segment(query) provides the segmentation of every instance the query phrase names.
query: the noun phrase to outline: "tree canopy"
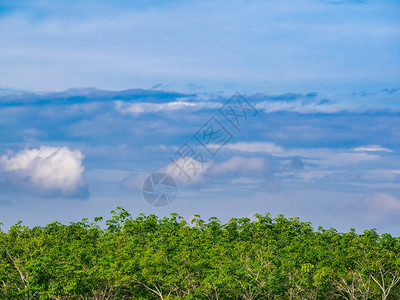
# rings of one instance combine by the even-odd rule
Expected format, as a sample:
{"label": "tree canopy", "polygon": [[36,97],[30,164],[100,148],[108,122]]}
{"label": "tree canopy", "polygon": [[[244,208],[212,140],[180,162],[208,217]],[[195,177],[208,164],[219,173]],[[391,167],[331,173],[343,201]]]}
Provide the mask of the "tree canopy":
{"label": "tree canopy", "polygon": [[216,217],[205,220],[196,215],[190,224],[177,214],[162,218],[152,215],[139,214],[136,218],[122,208],[117,208],[110,220],[104,221],[100,216],[90,222],[86,219],[66,225],[56,222],[40,227],[29,228],[18,222],[6,232],[0,231],[0,299],[241,299],[400,299],[400,238],[385,234],[380,235],[373,229],[357,235],[354,229],[347,233],[339,233],[335,229],[313,228],[309,222],[303,222],[296,218],[285,218],[282,214],[273,219],[270,214],[256,214],[253,219],[245,218],[233,218],[223,225]]}

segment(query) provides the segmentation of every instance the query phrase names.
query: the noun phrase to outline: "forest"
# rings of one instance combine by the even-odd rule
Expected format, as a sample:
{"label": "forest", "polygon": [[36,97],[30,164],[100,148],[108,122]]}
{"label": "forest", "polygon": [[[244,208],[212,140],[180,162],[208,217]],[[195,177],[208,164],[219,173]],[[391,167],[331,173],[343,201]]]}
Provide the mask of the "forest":
{"label": "forest", "polygon": [[301,221],[297,218],[287,218],[282,215],[272,218],[270,214],[257,214],[252,218],[233,218],[224,224],[216,218],[204,220],[197,215],[189,222],[177,214],[162,218],[152,215],[139,214],[136,218],[119,206],[108,221],[98,216],[92,222],[87,219],[66,225],[56,222],[47,225],[30,228],[19,222],[6,231],[0,231],[0,299],[217,299],[400,299],[400,238],[385,234],[379,235],[375,229],[366,230],[360,235],[353,229],[346,233],[341,233],[334,229],[314,228],[310,223]]}

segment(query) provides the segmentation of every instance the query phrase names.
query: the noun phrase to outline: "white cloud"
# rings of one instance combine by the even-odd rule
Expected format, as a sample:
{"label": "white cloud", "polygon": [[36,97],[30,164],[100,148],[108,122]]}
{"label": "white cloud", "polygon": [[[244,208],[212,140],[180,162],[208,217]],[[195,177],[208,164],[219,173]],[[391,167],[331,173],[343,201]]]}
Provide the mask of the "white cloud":
{"label": "white cloud", "polygon": [[157,112],[166,112],[189,109],[195,111],[208,108],[214,108],[221,104],[217,103],[211,102],[197,102],[195,103],[178,100],[178,101],[163,103],[140,102],[138,103],[128,103],[121,101],[115,101],[114,103],[117,111],[123,114],[131,114],[136,116],[141,114],[145,114]]}
{"label": "white cloud", "polygon": [[378,145],[367,145],[369,146],[365,146],[354,148],[354,151],[359,152],[393,152],[392,150],[385,148],[382,147]]}
{"label": "white cloud", "polygon": [[71,150],[67,147],[53,147],[41,146],[43,147],[32,149],[25,149],[16,154],[4,155],[0,158],[0,165],[2,166],[4,179],[16,188],[23,189],[43,195],[57,195],[69,197],[73,196],[80,197],[87,195],[87,190],[84,184],[82,175],[85,169],[82,164],[83,154],[78,150]]}
{"label": "white cloud", "polygon": [[283,153],[283,149],[279,146],[275,145],[274,143],[264,142],[241,142],[243,143],[238,143],[228,144],[224,146],[224,148],[245,152],[252,152],[250,153],[259,152],[263,152],[272,154]]}
{"label": "white cloud", "polygon": [[159,171],[165,172],[169,174],[179,182],[182,184],[196,184],[204,181],[205,175],[208,170],[213,164],[211,161],[205,162],[203,163],[190,157],[182,157],[169,164],[164,168]]}
{"label": "white cloud", "polygon": [[[131,114],[135,115],[146,114],[156,112],[161,112],[183,110],[187,110],[196,111],[204,109],[215,109],[221,106],[222,103],[210,101],[206,101],[188,102],[186,98],[181,98],[176,101],[164,103],[140,102],[132,103],[121,101],[115,101],[114,103],[116,110],[123,114]],[[281,111],[296,112],[305,114],[310,113],[335,113],[342,110],[344,107],[338,107],[328,104],[321,105],[317,103],[303,103],[305,102],[300,100],[298,101],[265,101],[259,102],[254,106],[258,109],[264,110],[267,113],[277,112]]]}

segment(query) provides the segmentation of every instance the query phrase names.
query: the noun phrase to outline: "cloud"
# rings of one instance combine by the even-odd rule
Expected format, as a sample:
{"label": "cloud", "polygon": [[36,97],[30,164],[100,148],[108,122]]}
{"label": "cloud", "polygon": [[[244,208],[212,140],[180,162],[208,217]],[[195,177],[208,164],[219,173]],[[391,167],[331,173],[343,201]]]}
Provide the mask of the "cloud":
{"label": "cloud", "polygon": [[294,167],[296,165],[295,169],[302,169],[304,166],[304,159],[308,161],[325,165],[332,165],[339,166],[351,164],[355,164],[362,161],[378,159],[380,157],[378,154],[360,153],[358,152],[367,152],[382,151],[391,152],[391,150],[377,146],[363,147],[352,149],[335,149],[314,147],[312,148],[302,148],[286,149],[274,143],[268,142],[242,142],[238,143],[234,143],[225,145],[224,148],[240,152],[255,153],[266,153],[278,157],[291,159],[291,166]]}
{"label": "cloud", "polygon": [[[262,94],[246,95],[246,98],[252,102],[258,110],[262,110],[266,113],[287,112],[293,112],[301,114],[320,113],[326,113],[333,114],[345,110],[345,106],[340,106],[329,100],[321,97],[316,93],[312,93],[305,94],[289,93],[272,95]],[[227,99],[224,97],[215,98],[215,99],[199,94],[200,95],[183,96],[169,99],[171,101],[162,103],[145,101],[134,103],[123,101],[114,101],[115,109],[123,114],[131,114],[135,115],[152,113],[157,112],[162,112],[182,110],[196,111],[208,109],[218,109]]]}
{"label": "cloud", "polygon": [[206,177],[205,175],[210,167],[212,166],[213,162],[209,161],[200,161],[195,159],[191,157],[181,157],[160,170],[161,172],[165,172],[169,174],[174,178],[181,184],[187,185],[199,184],[204,182]]}
{"label": "cloud", "polygon": [[119,101],[115,101],[115,109],[119,112],[123,114],[131,114],[136,116],[141,114],[145,114],[159,112],[166,112],[184,110],[198,111],[199,110],[211,108],[216,108],[220,105],[218,103],[214,103],[198,102],[196,103],[184,101],[174,101],[166,103],[156,103],[146,102],[134,103],[130,103]]}
{"label": "cloud", "polygon": [[315,101],[305,101],[301,99],[297,100],[289,99],[291,100],[285,100],[281,99],[278,101],[264,101],[257,103],[255,107],[258,109],[262,109],[265,113],[282,112],[282,111],[289,112],[294,112],[304,114],[318,113],[331,114],[340,112],[344,108],[333,104],[328,101],[323,101],[315,99]]}
{"label": "cloud", "polygon": [[0,164],[2,168],[2,181],[10,184],[15,188],[45,196],[80,197],[84,197],[88,196],[88,190],[83,180],[83,176],[84,168],[82,164],[83,154],[78,150],[71,150],[67,147],[51,147],[43,146],[39,148],[29,149],[23,150],[15,154],[3,155],[0,159]]}
{"label": "cloud", "polygon": [[[203,163],[190,157],[182,157],[154,172],[164,172],[173,177],[178,184],[182,186],[201,187],[209,186],[217,183],[248,184],[255,184],[264,181],[268,174],[273,170],[266,160],[259,158],[248,158],[236,156],[220,163],[209,161]],[[147,176],[133,174],[125,178],[121,181],[120,188],[127,191],[137,191],[142,187],[143,183]]]}
{"label": "cloud", "polygon": [[7,88],[5,89],[0,89],[0,98],[2,106],[36,105],[47,105],[51,104],[56,105],[62,105],[85,104],[95,102],[101,102],[108,103],[117,100],[118,102],[138,100],[150,102],[150,101],[167,102],[177,101],[177,99],[184,99],[193,96],[192,94],[185,94],[160,90],[136,89],[128,89],[116,91],[91,88],[72,88],[59,92],[54,92],[38,93],[14,90]]}
{"label": "cloud", "polygon": [[148,176],[143,175],[131,174],[122,179],[120,183],[119,189],[124,191],[131,192],[136,192],[141,190],[145,181]]}
{"label": "cloud", "polygon": [[[269,95],[264,94],[246,95],[246,98],[253,102],[257,109],[262,110],[266,113],[285,112],[293,112],[301,114],[320,113],[329,113],[331,114],[339,112],[345,109],[345,107],[339,106],[327,99],[321,97],[316,93],[301,94],[293,93],[287,93],[283,94]],[[137,115],[158,112],[162,112],[182,110],[186,110],[195,111],[207,109],[218,109],[227,99],[223,97],[213,99],[204,95],[197,95],[185,96],[181,95],[181,97],[171,98],[169,102],[156,102],[144,101],[133,103],[125,101],[114,101],[115,109],[123,114],[130,114]]]}
{"label": "cloud", "polygon": [[124,103],[120,101],[115,101],[116,110],[124,114],[129,114],[138,115],[143,113],[147,113],[163,111],[168,111],[181,110],[186,108],[195,106],[195,104],[186,102],[178,101],[167,103],[157,104],[159,103],[136,103],[132,104],[128,103]]}
{"label": "cloud", "polygon": [[354,151],[361,152],[393,152],[392,150],[382,147],[378,145],[370,145],[366,146],[358,147],[354,148]]}
{"label": "cloud", "polygon": [[184,185],[208,185],[217,183],[242,182],[256,182],[259,180],[264,179],[271,168],[267,161],[261,158],[250,158],[235,156],[225,161],[218,163],[210,161],[203,163],[189,157],[180,158],[173,163],[170,164],[161,170],[171,175],[179,182]]}
{"label": "cloud", "polygon": [[263,152],[271,154],[283,153],[283,149],[279,146],[274,144],[275,143],[263,142],[242,142],[238,143],[234,143],[225,145],[224,148],[244,152],[248,152],[252,153],[257,152]]}
{"label": "cloud", "polygon": [[206,175],[209,175],[213,177],[240,176],[238,175],[247,176],[253,176],[262,175],[268,168],[268,167],[264,159],[258,158],[248,158],[236,156],[226,161],[218,164],[212,165],[207,171]]}

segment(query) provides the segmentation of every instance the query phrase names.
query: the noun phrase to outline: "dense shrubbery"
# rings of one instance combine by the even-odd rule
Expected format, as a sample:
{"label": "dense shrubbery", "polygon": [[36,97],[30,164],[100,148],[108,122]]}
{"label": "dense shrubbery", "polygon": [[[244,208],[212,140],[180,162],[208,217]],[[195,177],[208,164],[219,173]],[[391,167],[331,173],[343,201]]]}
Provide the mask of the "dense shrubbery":
{"label": "dense shrubbery", "polygon": [[279,216],[272,220],[269,215],[255,215],[255,222],[247,218],[233,219],[222,225],[215,217],[205,221],[198,216],[189,224],[176,214],[160,219],[153,215],[132,218],[128,212],[120,208],[102,230],[96,223],[102,219],[97,217],[94,224],[85,220],[67,225],[55,222],[43,227],[26,228],[19,222],[6,233],[0,231],[0,299],[241,299],[400,299],[400,239],[386,234],[379,236],[373,229],[360,235],[352,231],[348,233],[338,233],[334,229],[314,231],[310,224]]}

